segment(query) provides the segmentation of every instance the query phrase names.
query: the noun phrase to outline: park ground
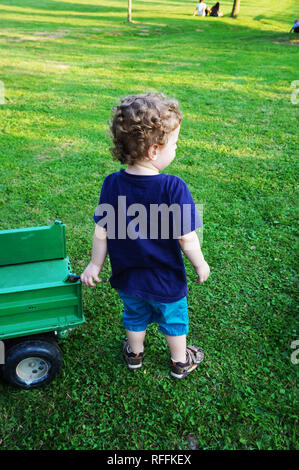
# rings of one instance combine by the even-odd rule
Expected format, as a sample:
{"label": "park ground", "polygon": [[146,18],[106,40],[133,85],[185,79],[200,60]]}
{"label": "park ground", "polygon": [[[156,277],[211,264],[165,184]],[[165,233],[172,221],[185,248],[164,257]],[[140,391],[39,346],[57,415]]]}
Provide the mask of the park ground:
{"label": "park ground", "polygon": [[94,224],[92,218],[105,176],[122,168],[109,154],[110,138],[107,132],[111,108],[125,94],[156,90],[178,98],[184,113],[176,159],[165,171],[179,176],[186,181],[196,203],[202,204],[204,225],[202,249],[211,269],[209,280],[198,286],[192,267],[186,258],[190,326],[189,343],[199,344],[205,351],[205,362],[185,380],[176,382],[169,376],[169,356],[166,343],[155,324],[149,327],[146,342],[146,356],[143,369],[131,373],[125,366],[120,353],[124,332],[121,321],[122,302],[109,284],[111,269],[107,258],[102,275],[104,282],[95,288],[83,287],[85,323],[60,344],[64,354],[64,368],[53,383],[45,388],[28,391],[13,389],[0,381],[0,449],[297,449],[295,387],[298,368],[291,360],[291,343],[299,338],[295,323],[296,173],[296,142],[298,103],[291,83],[298,79],[298,39],[288,33],[297,14],[295,1],[242,0],[238,19],[229,18],[232,1],[220,2],[224,15],[222,19],[191,17],[196,2],[173,0],[133,1],[133,24],[126,23],[126,1],[68,0],[2,0],[0,6],[1,79],[5,90],[5,103],[0,107],[1,168],[0,193],[1,229],[48,225],[56,218],[66,224],[68,254],[74,272],[80,274],[89,262]]}

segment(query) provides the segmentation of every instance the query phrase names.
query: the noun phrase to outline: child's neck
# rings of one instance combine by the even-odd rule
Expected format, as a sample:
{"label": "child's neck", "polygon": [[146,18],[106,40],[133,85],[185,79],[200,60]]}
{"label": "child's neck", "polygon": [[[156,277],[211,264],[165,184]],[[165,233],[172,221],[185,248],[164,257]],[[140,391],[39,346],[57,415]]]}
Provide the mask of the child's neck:
{"label": "child's neck", "polygon": [[127,169],[125,171],[130,174],[141,175],[155,175],[159,174],[159,169],[157,168],[151,163],[143,162],[145,163],[137,163],[134,165],[128,165]]}

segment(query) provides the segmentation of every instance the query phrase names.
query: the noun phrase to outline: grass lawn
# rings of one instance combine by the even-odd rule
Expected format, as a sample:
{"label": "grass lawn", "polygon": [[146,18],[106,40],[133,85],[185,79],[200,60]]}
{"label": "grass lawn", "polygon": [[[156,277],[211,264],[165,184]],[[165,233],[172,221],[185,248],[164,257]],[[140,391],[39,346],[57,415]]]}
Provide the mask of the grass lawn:
{"label": "grass lawn", "polygon": [[291,342],[299,339],[295,317],[296,183],[298,161],[295,157],[298,105],[291,103],[291,82],[298,79],[298,38],[288,33],[298,13],[295,1],[242,0],[239,19],[229,18],[232,0],[221,2],[224,18],[192,18],[195,2],[180,0],[133,0],[133,24],[126,24],[126,0],[2,0],[0,4],[0,78],[5,88],[5,104],[0,106],[1,171],[0,188],[1,229],[48,225],[56,218],[66,223],[68,252],[74,273],[81,274],[90,259],[94,227],[93,216],[105,176],[122,168],[109,153],[110,140],[107,131],[111,108],[125,94],[157,90],[179,99],[184,114],[176,158],[164,172],[181,176],[187,183],[196,203],[203,204],[204,231],[202,249],[211,271],[208,281],[198,286],[191,264],[186,260],[190,325],[189,343],[199,344],[205,351],[205,362],[184,381],[174,381],[169,374],[169,355],[166,342],[155,324],[149,327],[145,345],[147,353],[143,369],[131,373],[120,356],[124,331],[121,320],[122,302],[109,283],[111,268],[107,257],[103,273],[104,282],[96,288],[83,287],[85,323],[60,344],[64,354],[64,367],[59,377],[48,387],[30,392],[14,389],[0,381],[0,449],[188,449],[193,446],[202,449],[297,449],[295,387],[298,367],[291,362]]}

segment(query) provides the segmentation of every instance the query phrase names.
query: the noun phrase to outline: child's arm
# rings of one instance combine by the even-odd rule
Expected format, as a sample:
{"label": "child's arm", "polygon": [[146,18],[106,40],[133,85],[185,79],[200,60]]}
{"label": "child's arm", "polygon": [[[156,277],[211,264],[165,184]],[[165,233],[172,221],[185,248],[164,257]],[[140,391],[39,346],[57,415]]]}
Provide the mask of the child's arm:
{"label": "child's arm", "polygon": [[93,247],[91,259],[91,262],[97,266],[102,269],[107,253],[107,234],[105,229],[97,224],[96,225],[93,240]]}
{"label": "child's arm", "polygon": [[195,230],[185,235],[178,238],[182,251],[183,251],[192,264],[196,273],[198,274],[197,283],[203,283],[209,277],[210,271],[209,265],[206,262],[202,253],[198,237]]}
{"label": "child's arm", "polygon": [[97,225],[96,226],[93,239],[93,246],[91,260],[90,262],[81,275],[81,282],[88,286],[97,286],[92,281],[101,282],[103,281],[97,276],[102,269],[107,253],[107,234],[105,229]]}

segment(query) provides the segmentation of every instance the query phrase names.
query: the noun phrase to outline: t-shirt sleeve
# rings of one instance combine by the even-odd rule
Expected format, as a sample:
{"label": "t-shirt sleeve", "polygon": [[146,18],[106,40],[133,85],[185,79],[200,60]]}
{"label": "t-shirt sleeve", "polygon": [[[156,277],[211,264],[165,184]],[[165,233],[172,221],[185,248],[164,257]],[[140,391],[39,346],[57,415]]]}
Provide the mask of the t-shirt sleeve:
{"label": "t-shirt sleeve", "polygon": [[181,236],[185,235],[196,230],[198,228],[203,226],[203,223],[198,211],[200,205],[196,205],[188,187],[184,180],[178,179],[177,183],[173,192],[171,203],[176,205],[176,209],[173,213],[173,233],[175,238]]}
{"label": "t-shirt sleeve", "polygon": [[94,222],[100,226],[104,227],[107,231],[107,221],[102,219],[106,219],[107,211],[103,210],[105,209],[105,205],[108,201],[107,202],[106,191],[106,177],[101,188],[100,196],[98,205],[97,206],[94,214],[93,217]]}

